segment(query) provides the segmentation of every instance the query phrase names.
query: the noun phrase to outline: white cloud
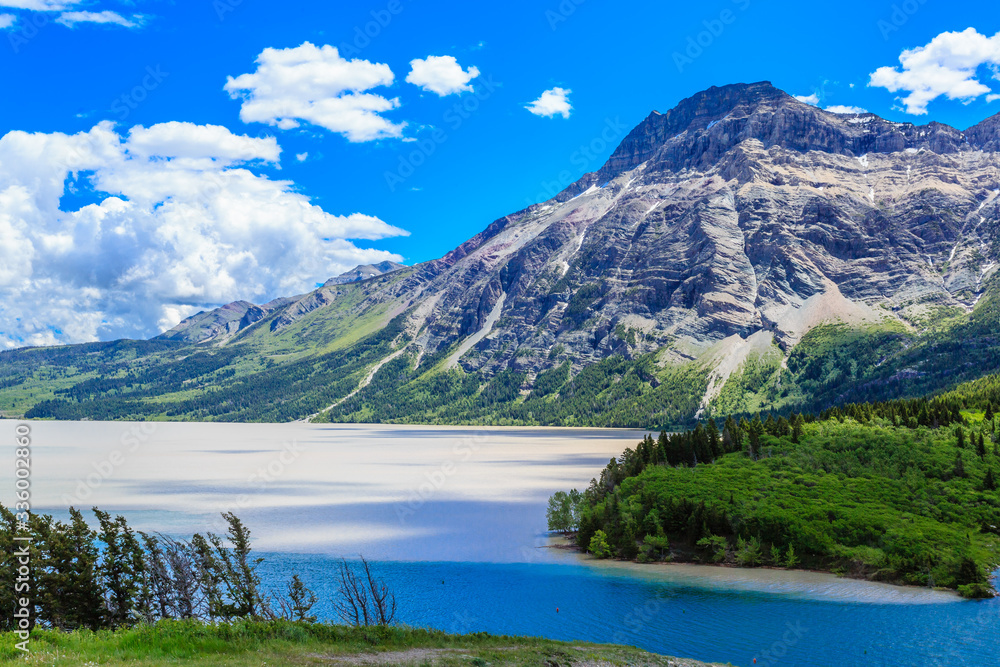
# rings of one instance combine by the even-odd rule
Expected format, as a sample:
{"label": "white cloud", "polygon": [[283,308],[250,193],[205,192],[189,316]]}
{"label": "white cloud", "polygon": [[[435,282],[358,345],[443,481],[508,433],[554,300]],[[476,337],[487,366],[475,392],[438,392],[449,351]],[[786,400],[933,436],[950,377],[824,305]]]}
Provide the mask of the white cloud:
{"label": "white cloud", "polygon": [[[281,151],[275,140],[234,135],[221,127],[176,123],[134,128],[122,136],[106,121],[86,132],[75,135],[11,132],[0,139],[0,276],[0,347],[76,342],[123,337],[145,337],[160,332],[192,313],[240,298],[263,302],[278,296],[301,293],[355,265],[400,258],[390,252],[356,247],[349,239],[375,240],[407,233],[365,214],[332,215],[311,202],[288,181],[274,181],[251,170],[255,162],[276,162]],[[85,206],[62,209],[61,199],[69,190],[92,201]]]}
{"label": "white cloud", "polygon": [[452,94],[463,92],[473,92],[473,87],[468,83],[480,75],[479,68],[472,66],[465,71],[453,56],[429,56],[425,59],[415,59],[411,61],[411,72],[406,76],[406,81],[443,97]]}
{"label": "white cloud", "polygon": [[296,154],[296,160],[300,162],[304,162],[308,159],[309,153],[307,152],[302,152],[304,153],[300,153]]}
{"label": "white cloud", "polygon": [[226,127],[172,121],[147,128],[138,126],[131,129],[128,138],[128,144],[131,155],[144,158],[158,157],[182,163],[189,168],[210,168],[212,164],[227,166],[240,162],[249,162],[257,160],[270,163],[278,163],[281,150],[275,138],[255,138],[247,136],[234,135]]}
{"label": "white cloud", "polygon": [[70,0],[66,1],[58,0],[0,0],[0,7],[5,7],[37,11],[61,11],[80,4],[80,0]]}
{"label": "white cloud", "polygon": [[556,115],[562,115],[563,118],[569,118],[572,108],[567,97],[572,91],[568,89],[564,89],[560,87],[556,87],[542,93],[538,99],[525,106],[532,114],[551,118]]}
{"label": "white cloud", "polygon": [[907,113],[915,115],[925,115],[930,102],[940,97],[967,102],[992,93],[992,89],[978,79],[978,69],[986,64],[995,71],[1000,65],[1000,32],[991,37],[979,34],[973,27],[961,32],[945,32],[938,35],[925,46],[904,50],[899,57],[901,67],[881,67],[870,75],[870,86],[885,88],[891,92],[905,92],[909,94],[901,99]]}
{"label": "white cloud", "polygon": [[396,124],[379,115],[399,107],[398,98],[390,99],[366,91],[394,84],[394,75],[388,65],[357,59],[348,61],[339,55],[337,48],[327,45],[319,47],[307,42],[298,47],[287,49],[266,48],[256,59],[257,68],[255,72],[228,78],[225,88],[232,98],[242,100],[240,116],[245,123],[259,122],[285,129],[295,128],[303,121],[341,134],[353,143],[401,137],[406,123]]}
{"label": "white cloud", "polygon": [[1000,100],[1000,94],[990,94],[986,96],[986,100],[989,104],[995,101]]}
{"label": "white cloud", "polygon": [[817,94],[814,93],[807,96],[801,95],[794,96],[798,101],[814,106],[819,106],[820,100]]}
{"label": "white cloud", "polygon": [[832,105],[825,108],[826,111],[837,114],[864,114],[869,112],[865,109],[857,106]]}
{"label": "white cloud", "polygon": [[80,23],[112,24],[130,28],[139,27],[142,23],[142,18],[136,15],[128,19],[113,11],[106,10],[99,12],[81,11],[63,12],[56,20],[56,22],[71,28]]}
{"label": "white cloud", "polygon": [[0,30],[8,28],[12,26],[16,21],[16,16],[12,14],[0,14]]}

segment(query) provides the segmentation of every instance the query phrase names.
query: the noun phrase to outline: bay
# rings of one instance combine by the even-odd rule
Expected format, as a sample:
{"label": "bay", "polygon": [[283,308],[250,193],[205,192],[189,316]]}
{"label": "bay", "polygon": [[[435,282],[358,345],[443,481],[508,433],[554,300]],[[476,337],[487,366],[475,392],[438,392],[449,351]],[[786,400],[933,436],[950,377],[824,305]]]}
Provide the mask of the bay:
{"label": "bay", "polygon": [[[32,422],[32,485],[35,508],[62,515],[69,504],[123,513],[136,528],[182,536],[223,529],[218,513],[233,510],[252,528],[257,549],[265,555],[264,583],[277,594],[294,571],[320,594],[320,617],[330,618],[336,559],[365,554],[397,593],[403,623],[452,631],[546,636],[557,639],[628,643],[661,653],[747,665],[851,665],[1000,665],[1000,601],[967,602],[947,593],[846,580],[819,573],[594,562],[556,547],[545,529],[545,503],[552,491],[585,487],[609,460],[645,435],[638,431],[366,425]],[[0,475],[0,500],[12,502],[13,468]]]}

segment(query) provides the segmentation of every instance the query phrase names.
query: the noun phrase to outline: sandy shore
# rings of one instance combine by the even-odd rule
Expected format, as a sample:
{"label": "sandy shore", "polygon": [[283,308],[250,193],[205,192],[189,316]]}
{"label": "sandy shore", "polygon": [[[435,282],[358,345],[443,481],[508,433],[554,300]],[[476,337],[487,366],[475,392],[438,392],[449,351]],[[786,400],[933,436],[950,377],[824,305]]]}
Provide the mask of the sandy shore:
{"label": "sandy shore", "polygon": [[916,587],[902,586],[841,577],[833,574],[815,571],[760,568],[747,568],[685,563],[652,563],[642,564],[630,561],[600,560],[581,552],[564,536],[550,538],[551,552],[558,554],[567,561],[582,563],[610,576],[623,576],[670,584],[674,586],[700,588],[723,592],[737,591],[787,595],[799,598],[850,603],[889,604],[938,604],[964,601],[957,593]]}

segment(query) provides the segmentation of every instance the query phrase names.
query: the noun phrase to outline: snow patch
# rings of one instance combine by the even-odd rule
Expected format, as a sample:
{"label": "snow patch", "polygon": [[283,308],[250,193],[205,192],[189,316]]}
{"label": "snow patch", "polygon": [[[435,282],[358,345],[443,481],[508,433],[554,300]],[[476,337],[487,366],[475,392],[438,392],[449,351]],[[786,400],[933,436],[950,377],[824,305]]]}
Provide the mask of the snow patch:
{"label": "snow patch", "polygon": [[869,166],[868,154],[865,154],[860,157],[856,158],[859,163],[865,168],[867,169]]}

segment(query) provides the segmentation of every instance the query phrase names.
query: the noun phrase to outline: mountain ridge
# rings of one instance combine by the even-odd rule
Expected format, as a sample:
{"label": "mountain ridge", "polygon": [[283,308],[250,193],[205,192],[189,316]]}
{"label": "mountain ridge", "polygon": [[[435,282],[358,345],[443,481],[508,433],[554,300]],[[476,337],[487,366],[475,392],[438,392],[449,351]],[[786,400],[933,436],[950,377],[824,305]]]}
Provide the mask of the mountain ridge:
{"label": "mountain ridge", "polygon": [[[927,366],[927,360],[906,357],[906,349],[921,349],[946,326],[973,326],[977,311],[993,307],[991,291],[1000,256],[1000,172],[995,148],[1000,145],[1000,115],[985,120],[963,133],[946,125],[895,123],[870,114],[835,114],[804,103],[764,82],[712,88],[688,98],[666,113],[653,112],[627,135],[600,170],[586,174],[552,199],[502,217],[442,258],[357,281],[328,282],[313,292],[264,308],[238,302],[195,318],[166,339],[257,361],[240,365],[231,382],[274,381],[284,364],[311,364],[311,377],[339,378],[317,389],[303,379],[296,397],[260,399],[272,407],[259,414],[302,416],[319,413],[332,420],[486,420],[505,414],[516,424],[540,420],[607,419],[606,425],[678,423],[735,402],[747,409],[831,398],[837,372],[850,387],[900,391],[879,374]],[[852,345],[856,361],[828,370],[818,385],[801,351],[836,356]],[[447,377],[449,398],[418,401],[438,379]],[[237,399],[214,415],[243,419],[248,413]],[[187,378],[203,396],[211,393],[214,375]],[[925,372],[924,386],[947,384],[946,372]],[[881,362],[861,367],[867,351],[878,348]],[[573,401],[597,386],[601,391],[577,406]],[[329,369],[330,354],[344,364],[342,371]],[[743,404],[736,399],[738,383],[747,384]],[[594,373],[601,376],[598,385],[582,387]],[[337,357],[360,345],[369,352]],[[831,345],[828,327],[843,328]]]}

